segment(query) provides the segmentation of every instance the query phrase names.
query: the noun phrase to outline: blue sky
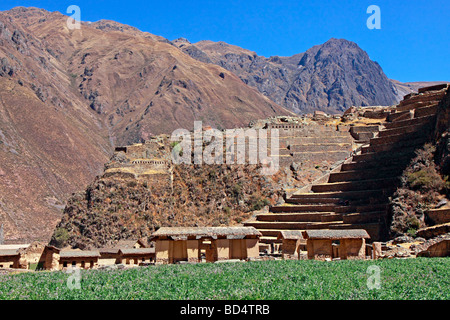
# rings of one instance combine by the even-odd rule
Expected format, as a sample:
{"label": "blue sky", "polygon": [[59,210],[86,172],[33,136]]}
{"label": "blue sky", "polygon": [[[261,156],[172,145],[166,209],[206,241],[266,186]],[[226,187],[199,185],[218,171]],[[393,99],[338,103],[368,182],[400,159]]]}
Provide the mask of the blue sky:
{"label": "blue sky", "polygon": [[[288,56],[305,51],[312,46],[326,42],[330,38],[343,38],[356,42],[371,58],[379,63],[388,77],[405,82],[412,81],[450,81],[450,1],[446,0],[330,0],[314,1],[292,0],[203,1],[157,0],[135,1],[131,0],[95,1],[74,0],[66,1],[17,1],[1,0],[0,10],[6,10],[18,6],[32,6],[65,13],[68,5],[78,5],[81,9],[81,21],[96,21],[102,19],[114,20],[172,40],[182,36],[193,42],[204,40],[223,41],[246,48],[266,57],[274,55]],[[370,5],[378,5],[381,10],[381,30],[371,30],[365,25],[370,15],[365,12]]]}

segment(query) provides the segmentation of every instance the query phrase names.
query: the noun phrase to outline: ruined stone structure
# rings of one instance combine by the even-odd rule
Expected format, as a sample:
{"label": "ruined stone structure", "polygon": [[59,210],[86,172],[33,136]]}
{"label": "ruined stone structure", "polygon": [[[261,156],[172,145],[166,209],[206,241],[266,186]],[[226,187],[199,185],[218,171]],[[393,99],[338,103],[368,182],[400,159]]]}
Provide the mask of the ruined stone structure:
{"label": "ruined stone structure", "polygon": [[349,127],[340,125],[322,124],[313,122],[308,124],[297,124],[293,123],[279,124],[267,124],[267,130],[277,129],[279,132],[280,142],[279,161],[281,166],[289,166],[294,162],[299,163],[301,167],[313,167],[324,162],[332,164],[338,161],[346,159],[350,157],[354,146],[353,142],[353,138],[349,131]]}
{"label": "ruined stone structure", "polygon": [[299,258],[300,251],[306,251],[306,239],[304,239],[302,231],[296,230],[285,230],[281,231],[277,239],[278,240],[282,240],[282,246],[281,244],[282,251],[282,255],[283,259],[288,259]]}
{"label": "ruined stone structure", "polygon": [[162,141],[162,138],[153,138],[143,143],[135,144],[130,146],[118,147],[115,150],[115,154],[111,161],[105,165],[105,176],[115,175],[130,176],[137,179],[156,180],[166,183],[171,184],[173,178],[172,173],[172,165],[169,147]]}
{"label": "ruined stone structure", "polygon": [[156,263],[162,264],[175,263],[183,261],[192,262],[201,262],[203,258],[208,262],[213,262],[223,260],[234,259],[245,260],[259,257],[259,238],[262,234],[254,228],[248,227],[218,227],[188,228],[177,227],[173,228],[161,228],[153,234],[151,240],[155,241]]}
{"label": "ruined stone structure", "polygon": [[[260,242],[265,243],[281,242],[276,238],[281,230],[337,229],[366,229],[373,241],[387,239],[388,219],[388,197],[393,194],[400,182],[399,177],[415,154],[415,150],[449,130],[450,98],[448,84],[420,89],[418,94],[409,94],[389,113],[387,121],[383,122],[378,131],[366,128],[366,133],[370,133],[368,144],[363,146],[350,158],[340,165],[338,169],[330,174],[327,181],[313,185],[307,190],[301,190],[286,200],[286,204],[270,207],[270,213],[257,215],[256,221],[248,221],[243,225],[256,227],[263,235]],[[358,134],[358,130],[353,129],[354,134]]]}
{"label": "ruined stone structure", "polygon": [[371,238],[366,231],[362,229],[355,229],[353,230],[307,230],[303,232],[304,237],[307,241],[307,245],[308,259],[322,260],[327,259],[339,258],[342,260],[350,259],[354,260],[361,259],[365,259],[366,255],[366,249],[365,240]]}
{"label": "ruined stone structure", "polygon": [[444,240],[440,241],[432,245],[425,250],[419,253],[418,256],[421,257],[450,257],[450,242],[449,238]]}

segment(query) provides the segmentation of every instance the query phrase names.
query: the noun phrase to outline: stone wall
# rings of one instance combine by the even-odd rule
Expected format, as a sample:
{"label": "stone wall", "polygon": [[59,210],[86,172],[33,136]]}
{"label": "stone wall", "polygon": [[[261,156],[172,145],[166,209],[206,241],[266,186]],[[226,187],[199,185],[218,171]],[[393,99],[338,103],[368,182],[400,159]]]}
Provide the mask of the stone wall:
{"label": "stone wall", "polygon": [[88,257],[90,258],[84,257],[71,257],[69,258],[60,258],[59,261],[59,269],[62,270],[71,267],[71,266],[84,269],[92,269],[98,267],[98,258],[96,257]]}
{"label": "stone wall", "polygon": [[339,250],[339,255],[341,259],[365,259],[365,254],[366,248],[365,243],[365,239],[343,239],[340,241]]}
{"label": "stone wall", "polygon": [[308,259],[323,260],[329,258],[329,259],[333,258],[332,241],[333,240],[312,240],[308,239],[307,242],[307,249]]}
{"label": "stone wall", "polygon": [[19,268],[19,256],[0,256],[0,269],[11,268]]}
{"label": "stone wall", "polygon": [[428,249],[419,253],[418,256],[421,257],[449,257],[450,255],[450,241],[449,239],[445,239],[428,247]]}

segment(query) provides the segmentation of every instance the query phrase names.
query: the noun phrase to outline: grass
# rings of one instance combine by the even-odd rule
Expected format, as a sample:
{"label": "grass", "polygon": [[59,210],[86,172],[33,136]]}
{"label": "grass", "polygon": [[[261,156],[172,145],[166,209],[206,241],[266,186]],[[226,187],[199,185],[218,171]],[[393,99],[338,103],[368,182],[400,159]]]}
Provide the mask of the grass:
{"label": "grass", "polygon": [[[446,300],[450,299],[450,258],[418,258],[405,260],[400,259],[369,261],[340,261],[330,262],[308,261],[270,261],[260,262],[183,265],[168,265],[144,267],[126,270],[111,270],[107,271],[93,270],[81,271],[81,289],[70,290],[67,285],[69,274],[61,272],[42,272],[0,276],[0,299],[122,299],[127,300],[136,299],[203,300],[207,299],[222,300],[260,300],[269,299],[273,300],[344,299],[385,299],[416,300],[421,299],[434,300],[441,299]],[[381,288],[368,290],[367,281],[371,274],[367,272],[368,266],[377,265],[381,272]]]}

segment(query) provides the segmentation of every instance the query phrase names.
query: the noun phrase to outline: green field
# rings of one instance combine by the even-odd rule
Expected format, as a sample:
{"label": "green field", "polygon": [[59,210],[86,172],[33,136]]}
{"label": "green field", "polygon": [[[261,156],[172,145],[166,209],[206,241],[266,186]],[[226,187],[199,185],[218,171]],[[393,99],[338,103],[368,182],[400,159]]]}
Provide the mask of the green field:
{"label": "green field", "polygon": [[[152,266],[126,270],[90,270],[81,272],[80,289],[70,290],[67,285],[69,274],[61,272],[39,272],[0,276],[0,299],[161,299],[181,300],[188,299],[246,299],[304,300],[310,299],[450,299],[450,258],[419,258],[404,260],[397,259],[370,261],[338,261],[330,262],[308,261],[288,261],[240,262],[216,264],[172,265]],[[377,265],[380,271],[380,288],[368,290],[367,281],[371,274],[367,272],[368,266]]]}

